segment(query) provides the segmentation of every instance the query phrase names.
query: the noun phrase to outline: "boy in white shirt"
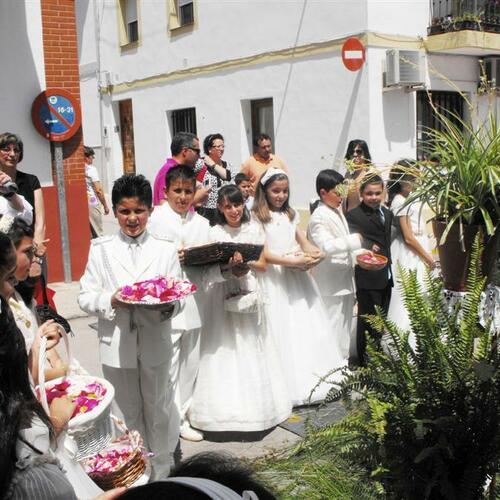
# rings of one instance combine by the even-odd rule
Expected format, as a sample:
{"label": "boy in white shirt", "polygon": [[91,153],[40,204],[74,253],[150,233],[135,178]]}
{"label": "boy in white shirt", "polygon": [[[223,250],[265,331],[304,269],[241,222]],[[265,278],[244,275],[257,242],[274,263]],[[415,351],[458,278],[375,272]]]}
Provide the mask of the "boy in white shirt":
{"label": "boy in white shirt", "polygon": [[347,222],[342,212],[343,188],[344,177],[334,169],[327,169],[319,172],[316,181],[316,190],[320,200],[310,218],[308,226],[308,239],[325,253],[326,257],[312,272],[318,284],[324,302],[328,310],[332,332],[335,332],[341,352],[344,358],[348,360],[355,294],[354,274],[355,256],[366,251],[361,249],[362,240],[360,234],[350,234]]}
{"label": "boy in white shirt", "polygon": [[163,305],[153,309],[122,303],[117,294],[123,286],[162,276],[180,279],[182,275],[176,247],[164,238],[153,235],[145,228],[152,210],[152,192],[150,184],[142,175],[125,175],[115,181],[112,191],[113,211],[121,229],[117,234],[92,240],[87,267],[80,281],[79,305],[87,313],[97,315],[100,359],[104,376],[115,387],[115,402],[122,413],[129,429],[136,429],[142,434],[145,447],[153,453],[151,479],[158,480],[168,476],[179,434],[179,415],[174,402],[175,382],[170,376],[173,353],[171,319],[182,309],[183,301]]}
{"label": "boy in white shirt", "polygon": [[[203,299],[207,292],[203,290],[205,280],[212,278],[212,281],[222,281],[219,266],[201,267],[183,267],[184,277],[197,285],[198,291],[187,298],[184,310],[172,321],[174,350],[173,370],[178,370],[178,388],[176,399],[181,419],[180,436],[191,441],[201,441],[204,435],[190,426],[188,414],[199,366],[200,344],[200,331],[203,315]],[[165,197],[167,202],[155,208],[149,224],[150,231],[176,243],[182,263],[183,257],[183,248],[210,243],[209,234],[210,226],[208,220],[190,209],[196,190],[196,178],[192,168],[185,165],[178,165],[170,169],[166,175]],[[208,271],[212,276],[208,278]]]}
{"label": "boy in white shirt", "polygon": [[245,207],[250,211],[252,209],[255,197],[251,196],[252,185],[248,176],[240,172],[236,175],[234,180],[235,184],[239,189],[242,192],[245,203]]}

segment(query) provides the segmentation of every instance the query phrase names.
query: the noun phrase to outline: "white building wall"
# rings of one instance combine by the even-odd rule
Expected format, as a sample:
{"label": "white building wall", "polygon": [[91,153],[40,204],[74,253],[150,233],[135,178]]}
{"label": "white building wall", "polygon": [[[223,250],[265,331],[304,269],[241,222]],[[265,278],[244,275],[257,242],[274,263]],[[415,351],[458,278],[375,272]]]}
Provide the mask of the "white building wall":
{"label": "white building wall", "polygon": [[[8,74],[10,78],[0,78],[0,132],[9,131],[20,135],[24,143],[24,157],[19,169],[37,175],[43,185],[52,185],[50,146],[49,142],[40,136],[33,126],[31,118],[31,108],[33,101],[39,93],[45,89],[45,76],[40,1],[36,0],[23,2],[19,1],[2,2],[0,6],[0,47],[2,47],[2,74]],[[6,48],[16,48],[7,52]]]}
{"label": "white building wall", "polygon": [[[137,47],[121,50],[119,46],[117,2],[90,0],[96,2],[100,14],[102,71],[108,71],[116,90],[104,99],[103,125],[108,130],[106,159],[111,180],[123,173],[119,125],[118,101],[131,98],[133,104],[136,168],[152,180],[170,152],[171,131],[167,119],[167,111],[188,107],[196,107],[198,134],[201,140],[209,133],[221,132],[226,140],[226,159],[237,169],[251,152],[250,100],[272,97],[274,106],[275,150],[290,165],[292,181],[292,204],[304,208],[314,193],[314,178],[319,170],[329,167],[343,169],[342,161],[348,141],[357,138],[367,140],[375,164],[386,165],[405,157],[416,156],[416,93],[399,89],[383,90],[382,77],[387,48],[405,46],[401,37],[425,37],[429,18],[429,0],[353,0],[337,1],[275,0],[244,2],[229,2],[221,0],[196,0],[196,27],[187,33],[171,36],[167,24],[167,3],[163,0],[138,0],[140,40]],[[474,97],[477,89],[477,58],[468,56],[427,55],[426,82],[430,90],[462,90]],[[350,72],[342,65],[340,47],[312,55],[303,54],[303,49],[322,42],[330,42],[366,32],[378,33],[377,42],[367,48],[365,65],[359,72]],[[200,66],[253,57],[253,65],[241,64],[205,73],[197,71]],[[275,51],[299,47],[298,57],[277,58]],[[190,69],[194,71],[176,79],[167,79],[171,72]],[[161,75],[166,79],[143,85],[142,79]],[[90,21],[81,28],[89,30]],[[414,41],[406,48],[415,48]]]}
{"label": "white building wall", "polygon": [[130,82],[140,78],[247,56],[338,38],[354,33],[360,33],[366,29],[366,0],[339,0],[334,2],[299,0],[261,0],[230,2],[222,0],[197,0],[197,28],[186,34],[171,36],[168,29],[167,0],[139,0],[139,25],[140,40],[138,48],[121,53],[118,44],[118,16],[115,2],[103,2],[102,58],[117,82]]}

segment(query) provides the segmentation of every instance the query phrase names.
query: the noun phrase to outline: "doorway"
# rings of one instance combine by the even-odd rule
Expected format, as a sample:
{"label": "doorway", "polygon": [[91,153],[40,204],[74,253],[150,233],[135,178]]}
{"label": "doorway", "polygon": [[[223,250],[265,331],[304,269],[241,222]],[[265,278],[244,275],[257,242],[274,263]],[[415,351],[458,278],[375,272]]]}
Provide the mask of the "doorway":
{"label": "doorway", "polygon": [[119,101],[120,128],[121,134],[121,140],[123,160],[123,173],[128,174],[136,172],[135,158],[134,137],[133,119],[132,100],[130,99]]}

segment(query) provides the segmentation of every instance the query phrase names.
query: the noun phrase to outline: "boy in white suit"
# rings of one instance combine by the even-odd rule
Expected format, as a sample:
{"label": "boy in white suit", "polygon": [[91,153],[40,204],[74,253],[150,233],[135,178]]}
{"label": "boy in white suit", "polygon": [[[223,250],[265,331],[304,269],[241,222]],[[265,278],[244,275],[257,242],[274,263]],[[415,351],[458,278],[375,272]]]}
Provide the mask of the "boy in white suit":
{"label": "boy in white suit", "polygon": [[341,352],[346,360],[349,356],[349,344],[351,331],[355,294],[354,275],[355,255],[367,252],[361,249],[361,236],[357,234],[350,234],[347,222],[342,212],[342,190],[344,178],[341,174],[331,168],[319,172],[316,181],[316,190],[320,200],[310,219],[308,226],[308,239],[326,254],[326,258],[317,266],[312,271],[317,282],[329,315],[331,327],[338,341]]}
{"label": "boy in white suit", "polygon": [[145,228],[152,210],[152,191],[149,182],[141,175],[125,175],[115,181],[112,191],[113,210],[121,229],[114,236],[105,236],[92,241],[86,270],[80,281],[79,305],[86,313],[97,315],[100,358],[104,376],[115,386],[115,401],[123,415],[127,426],[140,432],[146,448],[153,452],[151,479],[159,479],[168,476],[179,434],[179,415],[174,403],[175,381],[169,377],[173,352],[170,319],[179,312],[183,304],[179,302],[153,309],[137,307],[121,303],[116,296],[121,287],[159,276],[182,278],[181,270],[176,247],[165,239],[150,234]]}
{"label": "boy in white suit", "polygon": [[[183,267],[184,277],[197,285],[198,292],[186,298],[184,311],[172,320],[174,355],[173,371],[178,370],[178,386],[176,401],[180,414],[181,421],[180,434],[182,438],[192,441],[202,441],[203,433],[190,427],[188,415],[199,366],[200,342],[200,330],[204,313],[204,300],[206,293],[203,289],[207,281],[223,281],[219,266],[201,267]],[[192,168],[184,164],[171,168],[165,178],[165,195],[167,202],[155,208],[149,223],[148,230],[152,233],[160,235],[174,241],[179,250],[182,263],[184,248],[209,243],[210,226],[208,220],[190,209],[196,190],[196,178]]]}

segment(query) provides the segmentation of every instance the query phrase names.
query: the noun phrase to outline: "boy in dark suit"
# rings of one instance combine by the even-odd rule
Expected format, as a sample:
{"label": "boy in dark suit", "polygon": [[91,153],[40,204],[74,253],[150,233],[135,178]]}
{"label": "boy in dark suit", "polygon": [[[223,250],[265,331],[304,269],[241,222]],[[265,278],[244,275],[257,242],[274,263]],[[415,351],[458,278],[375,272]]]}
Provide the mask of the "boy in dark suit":
{"label": "boy in dark suit", "polygon": [[379,341],[380,337],[368,324],[362,316],[369,314],[375,314],[375,306],[379,306],[386,315],[389,307],[393,283],[391,272],[391,256],[390,252],[391,238],[392,213],[382,205],[384,194],[384,184],[382,178],[377,175],[369,175],[361,185],[360,190],[361,204],[347,213],[346,217],[351,233],[360,233],[363,238],[362,247],[387,257],[389,262],[382,270],[376,271],[366,270],[356,265],[355,272],[356,294],[358,305],[357,346],[359,363],[364,366],[366,359],[366,331],[371,336]]}

